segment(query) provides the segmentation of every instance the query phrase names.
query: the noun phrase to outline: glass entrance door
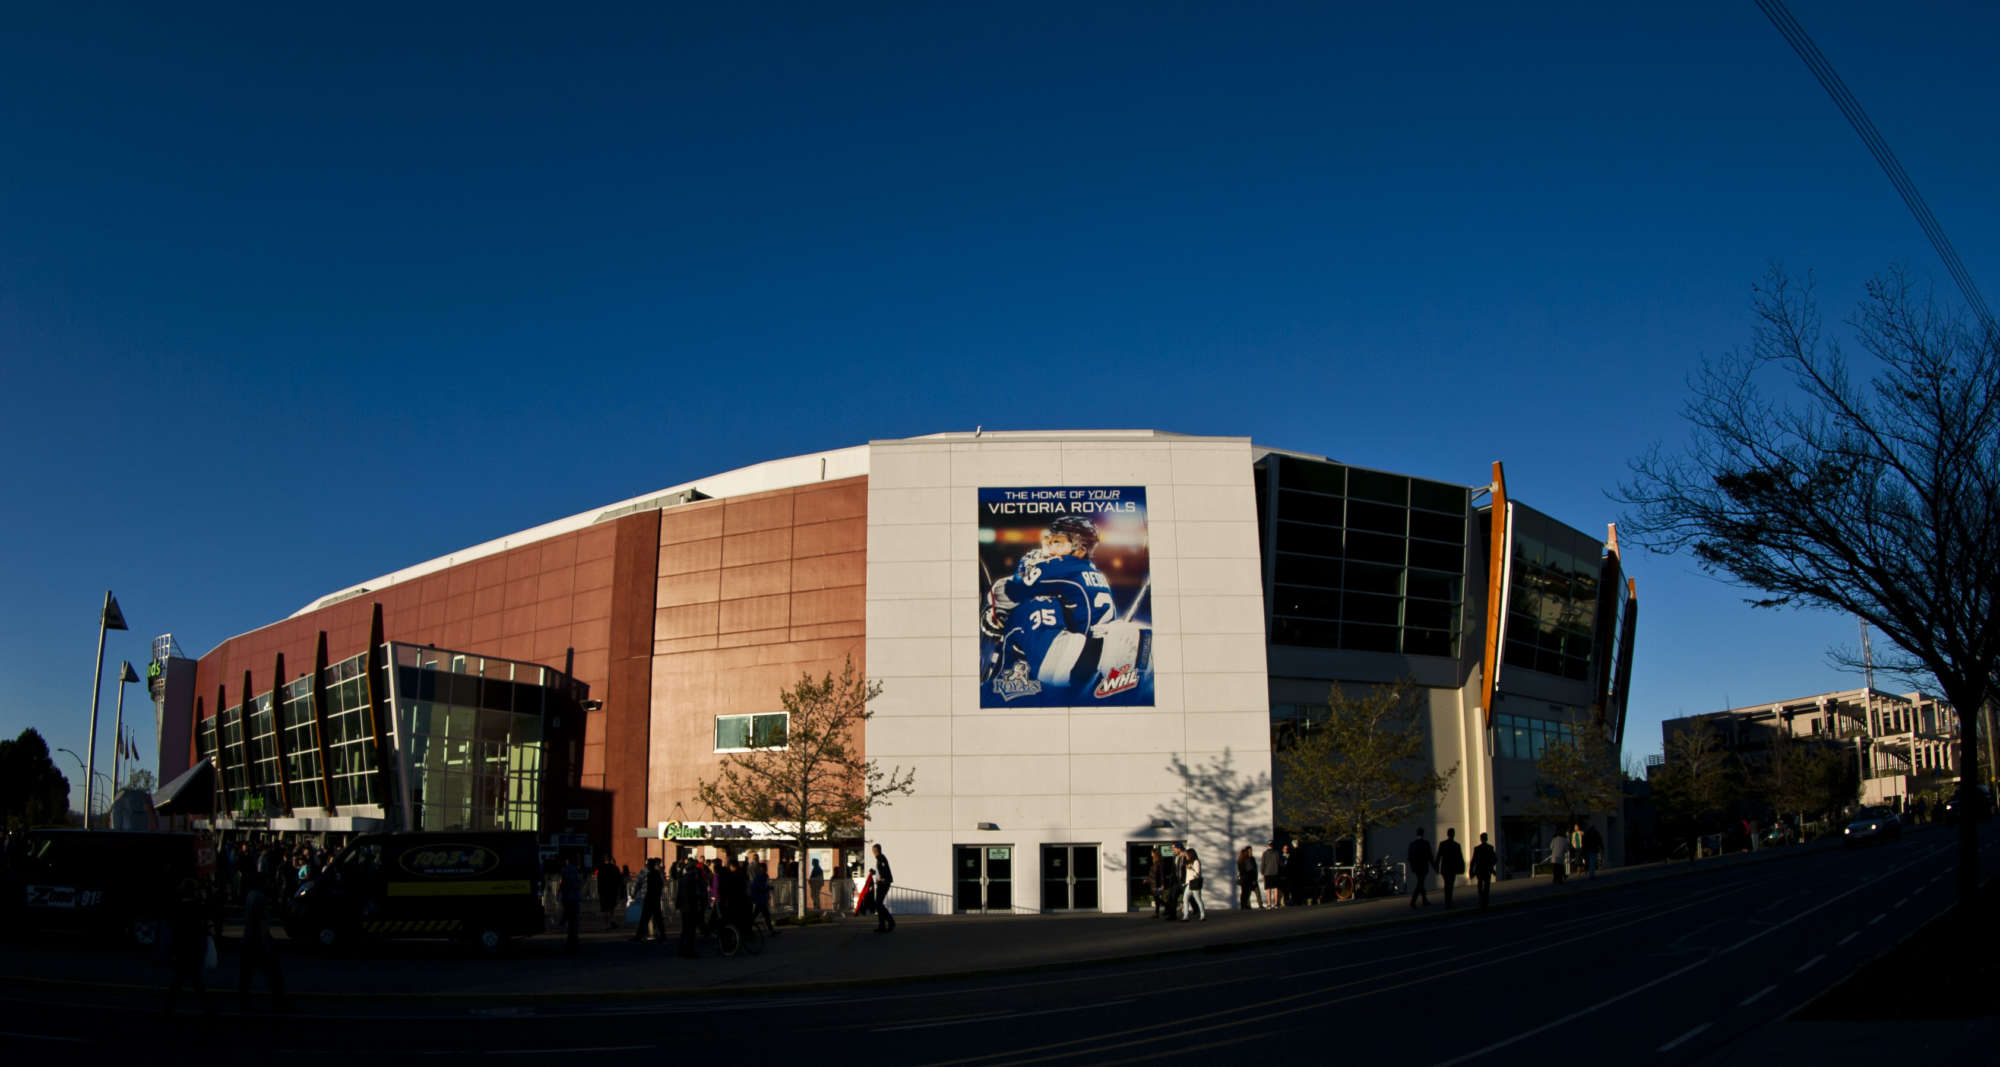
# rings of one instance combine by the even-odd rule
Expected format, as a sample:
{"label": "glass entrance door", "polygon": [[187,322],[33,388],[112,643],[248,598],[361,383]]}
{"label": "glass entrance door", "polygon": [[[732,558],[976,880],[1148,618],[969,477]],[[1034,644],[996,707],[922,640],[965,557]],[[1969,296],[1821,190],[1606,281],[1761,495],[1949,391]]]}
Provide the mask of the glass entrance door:
{"label": "glass entrance door", "polygon": [[1012,846],[961,846],[954,846],[955,910],[961,913],[1008,912],[1012,911],[1011,888]]}
{"label": "glass entrance door", "polygon": [[1042,911],[1095,910],[1099,907],[1098,878],[1098,848],[1094,845],[1042,845],[1041,851]]}

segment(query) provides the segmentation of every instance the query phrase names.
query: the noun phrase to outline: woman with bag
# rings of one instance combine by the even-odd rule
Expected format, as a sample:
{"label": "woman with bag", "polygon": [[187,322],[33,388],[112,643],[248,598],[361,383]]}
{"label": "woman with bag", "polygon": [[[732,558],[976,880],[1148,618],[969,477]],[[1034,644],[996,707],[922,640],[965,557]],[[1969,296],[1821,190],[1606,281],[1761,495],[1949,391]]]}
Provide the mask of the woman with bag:
{"label": "woman with bag", "polygon": [[1185,901],[1186,921],[1194,921],[1197,912],[1202,922],[1206,920],[1206,912],[1201,895],[1203,886],[1202,865],[1195,850],[1188,848],[1186,855],[1185,876],[1186,880]]}

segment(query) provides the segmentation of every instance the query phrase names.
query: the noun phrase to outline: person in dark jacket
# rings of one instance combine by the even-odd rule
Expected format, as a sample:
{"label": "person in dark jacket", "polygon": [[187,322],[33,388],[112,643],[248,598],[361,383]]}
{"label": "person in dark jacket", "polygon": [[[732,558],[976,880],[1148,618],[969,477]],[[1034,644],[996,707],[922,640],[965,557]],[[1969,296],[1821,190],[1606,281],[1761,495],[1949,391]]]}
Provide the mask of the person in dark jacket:
{"label": "person in dark jacket", "polygon": [[770,909],[770,903],[772,892],[772,884],[763,863],[759,860],[751,869],[749,884],[750,912],[749,922],[752,926],[760,917],[771,936],[777,936]]}
{"label": "person in dark jacket", "polygon": [[241,953],[239,959],[239,996],[241,1009],[246,1015],[250,1009],[250,987],[254,974],[261,972],[270,991],[274,1010],[282,1014],[286,1009],[285,987],[280,963],[269,927],[271,904],[270,885],[282,879],[275,873],[254,879],[246,895]]}
{"label": "person in dark jacket", "polygon": [[1455,879],[1465,871],[1465,860],[1460,845],[1455,839],[1455,829],[1448,827],[1446,839],[1438,844],[1435,856],[1435,865],[1441,880],[1446,909],[1453,907],[1453,892]]}
{"label": "person in dark jacket", "polygon": [[1595,824],[1584,830],[1582,836],[1582,848],[1587,876],[1593,879],[1597,872],[1600,853],[1603,848],[1603,839]]}
{"label": "person in dark jacket", "polygon": [[566,951],[575,953],[578,942],[583,876],[575,857],[565,860],[559,876],[559,900],[566,939]]}
{"label": "person in dark jacket", "polygon": [[1237,863],[1237,874],[1239,890],[1239,908],[1246,911],[1250,910],[1252,897],[1256,897],[1261,901],[1261,893],[1258,887],[1259,868],[1250,845],[1245,845],[1238,854]]}
{"label": "person in dark jacket", "polygon": [[708,881],[697,863],[691,861],[685,865],[676,890],[675,905],[681,917],[681,929],[678,954],[686,958],[696,958],[696,936],[709,901]]}
{"label": "person in dark jacket", "polygon": [[874,907],[878,920],[877,932],[893,932],[897,922],[888,909],[889,892],[893,884],[893,877],[889,863],[879,843],[873,846],[876,876],[874,891]]}
{"label": "person in dark jacket", "polygon": [[1420,826],[1416,832],[1416,836],[1406,850],[1406,860],[1412,885],[1410,908],[1416,908],[1420,900],[1424,906],[1428,906],[1427,881],[1432,861],[1431,847],[1424,838],[1423,830]]}
{"label": "person in dark jacket", "polygon": [[1488,841],[1488,833],[1481,832],[1480,843],[1475,846],[1471,856],[1470,875],[1477,885],[1480,910],[1485,910],[1488,905],[1491,884],[1497,867],[1497,852]]}
{"label": "person in dark jacket", "polygon": [[622,924],[626,884],[626,876],[607,854],[594,872],[598,902],[605,929],[612,929]]}
{"label": "person in dark jacket", "polygon": [[662,903],[665,879],[660,860],[656,858],[648,858],[640,876],[641,913],[632,941],[645,941],[650,929],[653,941],[665,940],[666,934]]}
{"label": "person in dark jacket", "polygon": [[200,890],[192,877],[179,882],[169,910],[166,929],[171,977],[164,1012],[170,1018],[175,1012],[181,987],[185,984],[192,985],[204,1014],[212,1018],[215,1011],[208,997],[203,974],[209,942]]}

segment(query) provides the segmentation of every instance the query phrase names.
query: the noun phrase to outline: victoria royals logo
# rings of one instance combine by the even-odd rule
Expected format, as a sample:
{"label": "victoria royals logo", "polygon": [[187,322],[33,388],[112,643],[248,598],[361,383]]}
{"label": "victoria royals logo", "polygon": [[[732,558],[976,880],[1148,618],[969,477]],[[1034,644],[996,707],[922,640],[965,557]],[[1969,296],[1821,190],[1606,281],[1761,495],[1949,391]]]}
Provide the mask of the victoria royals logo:
{"label": "victoria royals logo", "polygon": [[1028,667],[1025,661],[1016,661],[1004,672],[994,678],[992,684],[992,692],[1004,700],[1010,701],[1021,697],[1037,695],[1043,690],[1043,684],[1029,675]]}

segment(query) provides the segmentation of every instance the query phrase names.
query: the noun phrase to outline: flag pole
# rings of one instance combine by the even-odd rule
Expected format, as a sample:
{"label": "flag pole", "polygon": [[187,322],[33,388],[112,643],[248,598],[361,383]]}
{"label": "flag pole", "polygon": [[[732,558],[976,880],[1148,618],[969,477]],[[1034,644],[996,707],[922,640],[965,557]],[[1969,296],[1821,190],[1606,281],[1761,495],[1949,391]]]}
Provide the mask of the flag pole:
{"label": "flag pole", "polygon": [[121,764],[126,752],[126,739],[122,725],[122,711],[123,695],[126,685],[139,679],[129,661],[121,661],[116,706],[114,734],[116,748],[110,789],[112,801],[115,805],[119,788]]}

